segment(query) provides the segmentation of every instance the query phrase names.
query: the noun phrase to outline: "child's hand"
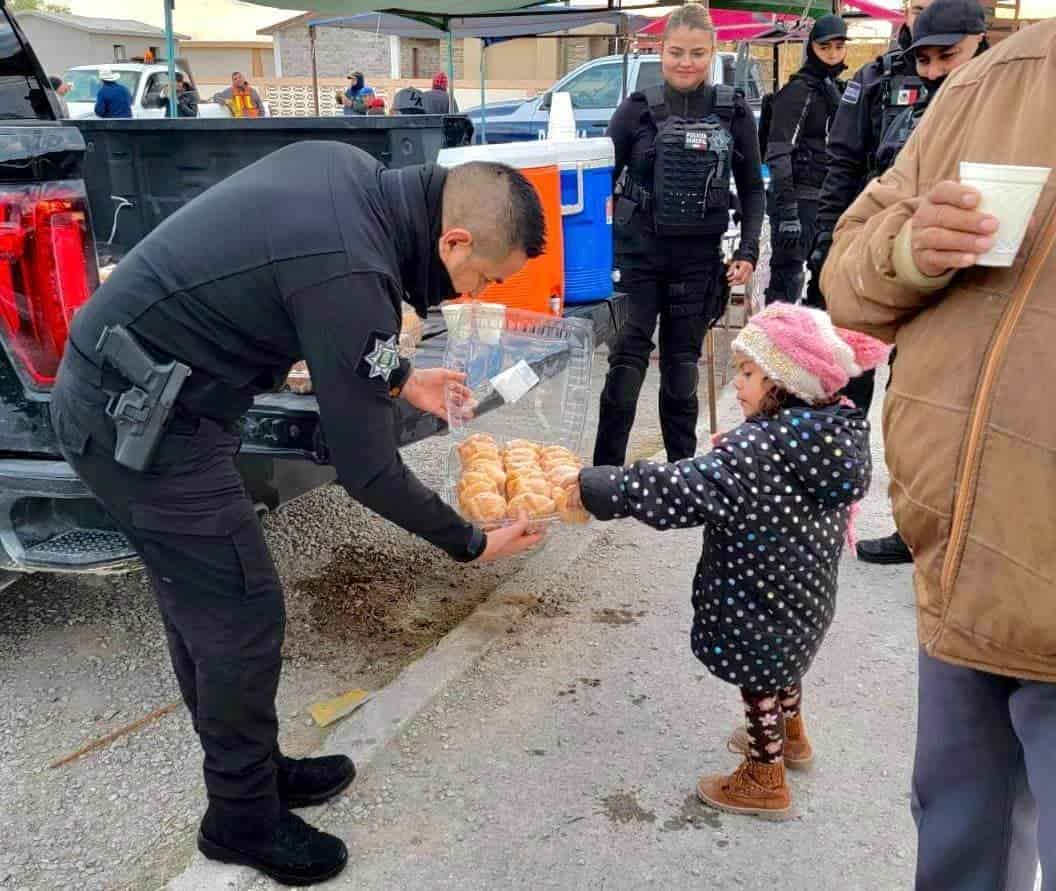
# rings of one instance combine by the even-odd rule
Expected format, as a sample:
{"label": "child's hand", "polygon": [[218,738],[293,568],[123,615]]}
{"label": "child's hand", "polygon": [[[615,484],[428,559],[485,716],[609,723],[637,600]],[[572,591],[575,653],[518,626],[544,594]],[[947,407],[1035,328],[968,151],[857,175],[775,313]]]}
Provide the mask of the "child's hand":
{"label": "child's hand", "polygon": [[590,516],[582,504],[580,487],[577,479],[564,484],[561,488],[561,496],[557,500],[560,519],[565,523],[582,525],[590,522]]}

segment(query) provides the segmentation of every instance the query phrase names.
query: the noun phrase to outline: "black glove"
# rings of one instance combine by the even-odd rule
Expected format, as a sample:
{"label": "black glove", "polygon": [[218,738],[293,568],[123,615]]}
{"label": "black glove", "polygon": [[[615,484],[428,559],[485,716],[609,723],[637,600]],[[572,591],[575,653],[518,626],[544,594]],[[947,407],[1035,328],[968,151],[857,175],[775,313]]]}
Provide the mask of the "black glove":
{"label": "black glove", "polygon": [[820,231],[816,237],[808,261],[808,267],[815,278],[819,277],[832,245],[833,237],[832,232],[826,231]]}
{"label": "black glove", "polygon": [[774,237],[776,245],[782,249],[789,251],[797,249],[802,237],[802,226],[798,214],[798,207],[794,204],[781,209],[777,233]]}

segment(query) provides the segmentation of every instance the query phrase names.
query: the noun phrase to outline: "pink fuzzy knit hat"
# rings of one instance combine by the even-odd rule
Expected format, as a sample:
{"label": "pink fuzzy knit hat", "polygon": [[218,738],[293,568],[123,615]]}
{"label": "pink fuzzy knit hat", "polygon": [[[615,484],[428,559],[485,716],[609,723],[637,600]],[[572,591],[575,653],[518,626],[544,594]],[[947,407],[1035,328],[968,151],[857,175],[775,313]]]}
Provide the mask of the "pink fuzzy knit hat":
{"label": "pink fuzzy knit hat", "polygon": [[774,303],[752,317],[732,344],[732,349],[757,363],[769,378],[789,392],[813,405],[829,401],[854,378],[886,361],[890,350],[889,346],[868,335],[835,327],[825,311],[787,303]]}

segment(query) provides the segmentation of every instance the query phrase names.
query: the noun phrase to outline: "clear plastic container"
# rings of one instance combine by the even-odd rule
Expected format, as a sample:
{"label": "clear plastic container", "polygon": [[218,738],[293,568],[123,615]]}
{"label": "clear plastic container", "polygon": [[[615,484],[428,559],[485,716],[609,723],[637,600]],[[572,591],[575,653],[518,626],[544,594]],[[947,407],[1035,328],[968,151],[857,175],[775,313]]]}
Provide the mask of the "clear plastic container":
{"label": "clear plastic container", "polygon": [[[460,448],[478,433],[493,437],[501,449],[514,440],[526,440],[546,448],[560,447],[578,458],[592,397],[591,374],[594,349],[593,325],[583,319],[561,319],[495,304],[472,302],[443,307],[449,331],[443,366],[465,373],[476,404],[475,417],[465,421],[451,392],[447,401],[453,440],[447,458],[445,497],[454,508],[486,528],[509,524],[511,516],[483,518],[469,514],[460,500],[459,484],[470,462],[464,460]],[[557,519],[557,510],[531,516],[538,521]],[[499,482],[499,494],[509,502],[515,496]],[[543,461],[540,455],[540,467],[556,462]]]}

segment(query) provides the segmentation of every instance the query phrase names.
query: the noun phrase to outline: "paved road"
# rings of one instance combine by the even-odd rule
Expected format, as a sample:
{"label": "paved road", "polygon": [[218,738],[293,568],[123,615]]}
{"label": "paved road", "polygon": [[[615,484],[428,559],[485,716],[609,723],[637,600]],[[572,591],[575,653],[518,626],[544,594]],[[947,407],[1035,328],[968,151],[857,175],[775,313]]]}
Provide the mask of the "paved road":
{"label": "paved road", "polygon": [[[349,841],[353,861],[334,888],[463,889],[526,888],[732,888],[893,889],[911,886],[914,843],[908,796],[914,718],[915,632],[909,571],[878,569],[844,559],[838,619],[807,683],[806,710],[819,756],[815,774],[793,780],[799,819],[780,825],[710,813],[696,803],[693,793],[696,775],[736,765],[723,741],[740,716],[735,690],[712,679],[688,651],[689,581],[699,550],[698,532],[656,533],[640,525],[610,524],[596,548],[567,572],[568,583],[533,593],[544,603],[369,766],[351,794],[313,816]],[[889,532],[885,474],[880,461],[877,477],[859,524],[864,536]]]}

